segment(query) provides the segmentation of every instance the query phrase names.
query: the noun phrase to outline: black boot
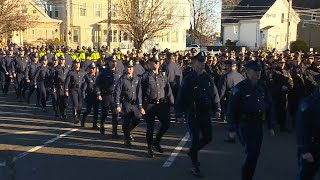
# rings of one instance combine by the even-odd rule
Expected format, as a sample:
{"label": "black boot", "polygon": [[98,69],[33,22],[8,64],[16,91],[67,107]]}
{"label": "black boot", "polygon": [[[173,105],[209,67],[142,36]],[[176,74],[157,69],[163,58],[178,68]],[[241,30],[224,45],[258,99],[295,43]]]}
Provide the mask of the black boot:
{"label": "black boot", "polygon": [[93,123],[92,130],[99,130],[99,128],[97,124],[98,123]]}
{"label": "black boot", "polygon": [[200,177],[201,178],[205,176],[201,173],[199,164],[200,164],[198,160],[198,151],[196,150],[190,149],[190,156],[192,163],[191,173],[196,177]]}
{"label": "black boot", "polygon": [[149,158],[153,158],[154,156],[153,150],[152,147],[152,139],[147,139],[147,143],[148,155]]}
{"label": "black boot", "polygon": [[100,132],[101,134],[105,134],[105,130],[104,125],[102,122],[100,125]]}
{"label": "black boot", "polygon": [[112,138],[114,139],[118,139],[119,137],[117,132],[118,124],[118,117],[117,119],[118,115],[116,114],[112,114]]}
{"label": "black boot", "polygon": [[250,167],[246,165],[243,165],[241,169],[242,173],[242,180],[252,180],[253,178],[254,173],[255,169],[255,168]]}
{"label": "black boot", "polygon": [[131,148],[131,143],[129,139],[125,138],[124,143],[124,144],[127,148]]}
{"label": "black boot", "polygon": [[162,135],[158,134],[157,133],[156,138],[153,144],[153,148],[160,153],[163,153],[164,151],[160,145],[161,137],[161,136]]}
{"label": "black boot", "polygon": [[73,112],[74,118],[74,122],[72,123],[77,124],[81,121],[79,121],[79,117],[78,114],[77,109],[74,109]]}

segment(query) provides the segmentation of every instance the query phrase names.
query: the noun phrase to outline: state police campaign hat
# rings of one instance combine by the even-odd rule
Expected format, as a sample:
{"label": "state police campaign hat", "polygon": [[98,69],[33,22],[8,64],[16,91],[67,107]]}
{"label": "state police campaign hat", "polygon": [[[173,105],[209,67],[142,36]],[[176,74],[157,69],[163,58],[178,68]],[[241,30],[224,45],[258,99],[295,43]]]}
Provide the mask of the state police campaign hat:
{"label": "state police campaign hat", "polygon": [[248,61],[245,65],[245,67],[256,71],[262,71],[262,66],[260,61],[258,60],[252,60]]}
{"label": "state police campaign hat", "polygon": [[200,52],[195,56],[191,59],[194,60],[196,60],[200,62],[204,62],[205,61],[207,56],[205,52],[202,51]]}

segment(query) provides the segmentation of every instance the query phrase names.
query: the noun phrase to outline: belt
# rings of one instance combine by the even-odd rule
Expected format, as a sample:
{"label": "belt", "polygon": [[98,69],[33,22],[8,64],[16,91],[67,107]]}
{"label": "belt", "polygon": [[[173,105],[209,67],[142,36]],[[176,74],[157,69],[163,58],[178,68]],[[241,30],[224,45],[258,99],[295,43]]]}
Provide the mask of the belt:
{"label": "belt", "polygon": [[312,137],[311,139],[311,143],[315,145],[320,145],[320,138],[318,137]]}
{"label": "belt", "polygon": [[168,103],[168,102],[167,98],[161,98],[159,99],[153,99],[148,101],[149,104],[157,104],[164,103]]}
{"label": "belt", "polygon": [[263,113],[255,113],[251,114],[241,114],[240,117],[240,121],[243,122],[248,122],[257,121],[261,121],[263,118]]}
{"label": "belt", "polygon": [[125,99],[124,102],[129,103],[132,105],[135,105],[136,104],[136,100],[130,99]]}
{"label": "belt", "polygon": [[108,90],[101,90],[101,94],[108,95],[112,95],[114,93],[112,91]]}

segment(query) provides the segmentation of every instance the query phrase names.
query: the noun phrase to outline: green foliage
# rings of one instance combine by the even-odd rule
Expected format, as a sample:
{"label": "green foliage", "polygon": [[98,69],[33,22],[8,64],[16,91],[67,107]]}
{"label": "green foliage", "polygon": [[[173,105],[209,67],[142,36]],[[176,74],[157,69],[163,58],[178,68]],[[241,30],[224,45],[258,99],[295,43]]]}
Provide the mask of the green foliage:
{"label": "green foliage", "polygon": [[298,51],[307,52],[309,51],[309,47],[308,47],[307,43],[302,40],[297,40],[291,43],[291,51]]}

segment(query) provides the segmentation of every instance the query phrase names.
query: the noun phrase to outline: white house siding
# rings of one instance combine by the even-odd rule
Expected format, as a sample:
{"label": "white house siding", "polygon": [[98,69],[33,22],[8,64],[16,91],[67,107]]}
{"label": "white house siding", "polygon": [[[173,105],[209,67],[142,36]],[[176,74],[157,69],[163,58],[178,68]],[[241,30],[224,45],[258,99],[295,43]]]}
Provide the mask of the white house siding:
{"label": "white house siding", "polygon": [[238,33],[239,29],[238,24],[223,24],[224,29],[223,38],[223,43],[226,44],[224,43],[228,40],[234,41],[238,41],[239,40],[238,37]]}
{"label": "white house siding", "polygon": [[[241,23],[239,24],[240,28],[240,36],[238,45],[243,46],[247,46],[250,50],[254,50],[257,49],[259,41],[260,36],[259,35],[257,32],[257,28],[259,28],[259,24],[256,22],[244,22],[246,23]],[[258,30],[259,32],[259,29]]]}

